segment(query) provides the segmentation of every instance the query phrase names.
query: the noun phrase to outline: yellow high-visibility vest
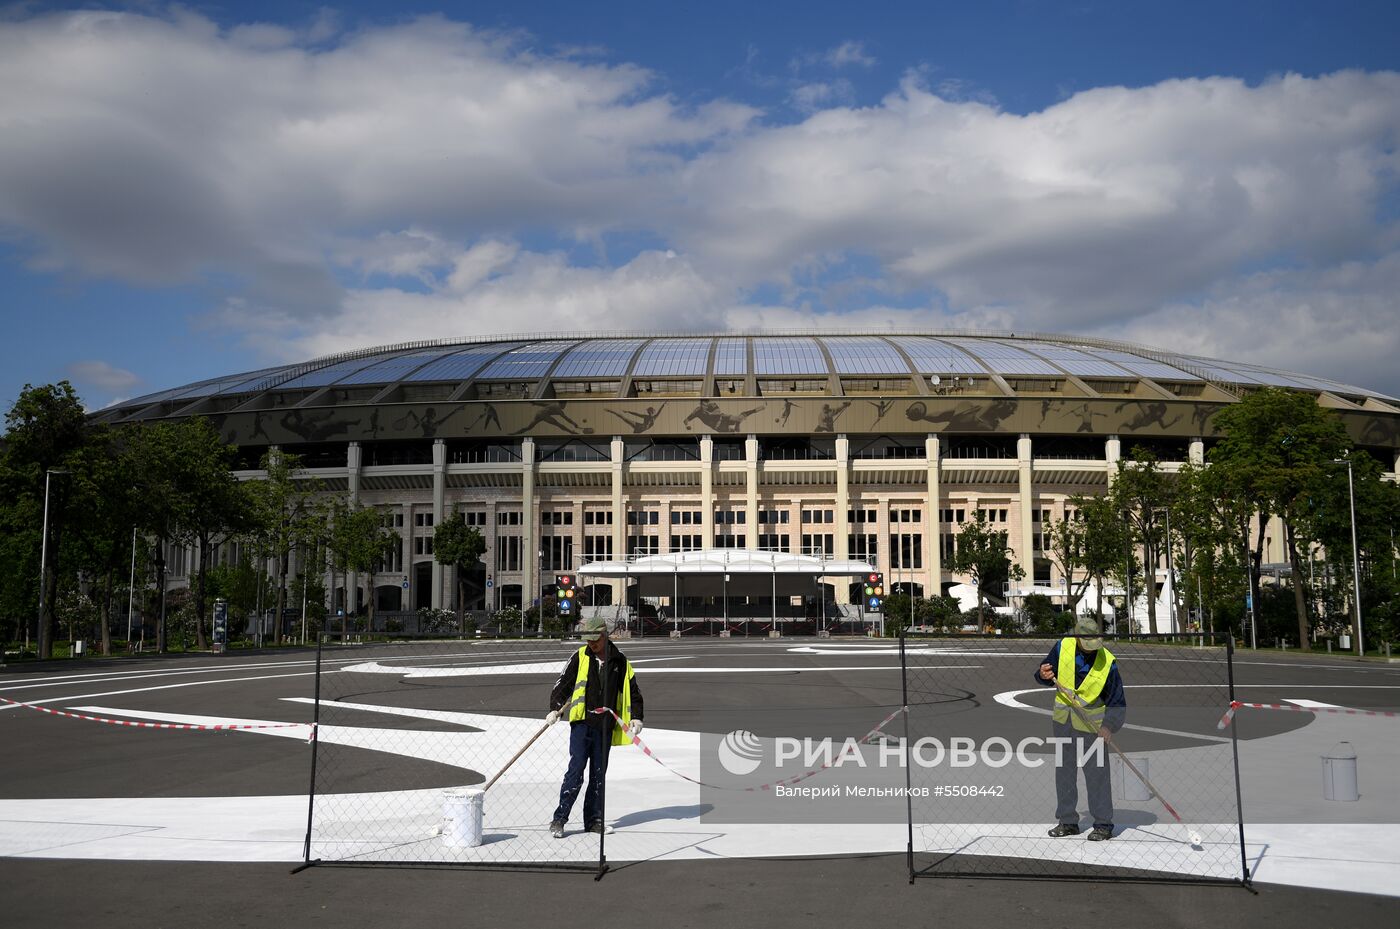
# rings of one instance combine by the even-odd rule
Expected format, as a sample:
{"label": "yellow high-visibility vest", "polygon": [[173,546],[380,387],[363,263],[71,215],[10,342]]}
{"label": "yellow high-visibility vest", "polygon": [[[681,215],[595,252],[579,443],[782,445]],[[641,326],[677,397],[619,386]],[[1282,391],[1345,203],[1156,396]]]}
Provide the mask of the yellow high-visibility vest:
{"label": "yellow high-visibility vest", "polygon": [[[583,721],[587,716],[586,697],[586,687],[592,659],[587,645],[580,647],[578,654],[578,670],[574,690],[570,700],[568,718],[570,722]],[[626,662],[626,671],[619,693],[618,706],[615,708],[622,725],[614,725],[611,735],[611,744],[616,745],[627,744],[631,741],[625,730],[631,720],[630,707],[630,691],[634,673],[630,662]]]}
{"label": "yellow high-visibility vest", "polygon": [[[1077,647],[1075,637],[1066,637],[1061,640],[1057,674],[1058,681],[1065,689],[1075,692],[1081,703],[1080,714],[1070,710],[1070,700],[1065,694],[1057,690],[1053,718],[1056,723],[1072,722],[1073,727],[1080,731],[1094,733],[1102,726],[1105,712],[1105,705],[1100,698],[1115,658],[1104,646],[1098,650],[1092,666],[1079,685],[1075,686],[1075,662]],[[1086,725],[1081,718],[1081,714],[1088,719],[1092,726]]]}

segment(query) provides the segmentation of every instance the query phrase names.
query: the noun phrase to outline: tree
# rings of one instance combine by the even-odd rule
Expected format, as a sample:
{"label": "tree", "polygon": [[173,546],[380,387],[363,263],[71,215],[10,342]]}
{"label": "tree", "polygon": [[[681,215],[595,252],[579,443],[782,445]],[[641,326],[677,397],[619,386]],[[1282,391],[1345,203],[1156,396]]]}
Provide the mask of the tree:
{"label": "tree", "polygon": [[469,568],[478,564],[486,549],[486,542],[477,528],[466,524],[465,516],[457,511],[436,526],[434,533],[434,558],[439,563],[453,566],[456,580],[459,631],[465,631],[465,599],[466,573]]}
{"label": "tree", "polygon": [[324,526],[324,515],[315,504],[319,483],[301,476],[300,457],[273,449],[263,455],[259,467],[266,472],[266,479],[250,482],[249,491],[253,502],[255,547],[273,561],[276,584],[274,624],[274,641],[280,643],[283,636],[283,617],[286,601],[286,580],[290,553],[300,545],[313,541]]}
{"label": "tree", "polygon": [[973,520],[965,522],[958,533],[955,553],[949,564],[950,572],[970,577],[978,593],[978,628],[986,629],[984,587],[1024,578],[1024,570],[1010,559],[1011,551],[1007,544],[1007,532],[990,528],[985,512],[978,510]]}
{"label": "tree", "polygon": [[[64,539],[76,511],[71,508],[72,492],[70,481],[77,457],[92,436],[84,409],[69,381],[37,387],[26,384],[15,404],[7,413],[4,453],[0,460],[0,499],[6,501],[2,521],[8,540],[6,554],[13,558],[7,565],[3,604],[6,613],[24,617],[35,615],[42,585],[44,609],[39,621],[37,644],[39,657],[50,658],[57,626],[55,610]],[[69,472],[53,476],[48,497],[48,558],[40,552],[43,533],[46,476],[50,469]],[[45,576],[35,584],[43,561]]]}
{"label": "tree", "polygon": [[1300,536],[1314,534],[1312,524],[1319,502],[1327,497],[1329,487],[1336,487],[1336,469],[1332,463],[1350,450],[1351,443],[1337,414],[1320,406],[1310,394],[1269,387],[1252,393],[1217,415],[1216,424],[1226,437],[1211,451],[1212,467],[1220,469],[1221,477],[1260,513],[1259,536],[1251,569],[1251,590],[1256,590],[1267,513],[1278,514],[1283,524],[1285,549],[1290,563],[1300,647],[1307,648],[1310,638],[1307,582],[1299,553]]}
{"label": "tree", "polygon": [[382,562],[402,541],[397,531],[386,528],[383,513],[372,506],[359,507],[346,501],[335,501],[332,506],[330,529],[327,543],[337,564],[342,570],[359,572],[365,576],[368,586],[368,623],[373,628],[374,608],[374,579]]}
{"label": "tree", "polygon": [[1155,568],[1162,553],[1165,542],[1164,523],[1161,514],[1171,501],[1171,486],[1167,477],[1161,470],[1156,456],[1141,447],[1134,447],[1130,459],[1118,461],[1118,470],[1110,494],[1115,508],[1127,523],[1132,533],[1132,542],[1142,549],[1144,570],[1147,579],[1146,598],[1150,633],[1157,634]]}

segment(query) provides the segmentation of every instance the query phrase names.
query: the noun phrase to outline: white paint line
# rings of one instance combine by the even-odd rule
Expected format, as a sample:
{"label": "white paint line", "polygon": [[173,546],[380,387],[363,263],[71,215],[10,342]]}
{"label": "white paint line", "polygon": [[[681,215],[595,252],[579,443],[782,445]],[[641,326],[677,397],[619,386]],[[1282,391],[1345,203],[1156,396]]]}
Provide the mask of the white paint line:
{"label": "white paint line", "polygon": [[1290,703],[1302,708],[1319,709],[1323,709],[1342,708],[1338,705],[1300,698],[1283,698],[1283,702]]}
{"label": "white paint line", "polygon": [[[1040,687],[1034,687],[1021,690],[998,693],[994,698],[996,702],[1014,709],[1024,710],[1047,716],[1054,715],[1051,709],[1032,706],[1020,702],[1017,698],[1025,694],[1036,693],[1053,695],[1055,691]],[[1127,723],[1122,728],[1226,744],[1233,741],[1229,738],[1198,733],[1172,730]],[[1200,686],[1217,686],[1215,685],[1178,685],[1183,687]]]}
{"label": "white paint line", "polygon": [[[194,681],[172,684],[77,695],[69,695],[25,702],[34,705],[65,702],[161,690],[215,684],[306,676],[313,676],[315,671],[286,674]],[[0,711],[22,708],[12,704],[0,705]]]}

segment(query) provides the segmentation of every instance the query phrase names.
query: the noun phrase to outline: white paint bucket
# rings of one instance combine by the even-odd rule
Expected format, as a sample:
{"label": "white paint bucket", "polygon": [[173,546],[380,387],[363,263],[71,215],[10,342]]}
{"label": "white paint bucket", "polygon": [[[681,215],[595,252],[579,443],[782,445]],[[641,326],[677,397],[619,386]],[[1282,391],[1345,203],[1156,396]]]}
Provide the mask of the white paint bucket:
{"label": "white paint bucket", "polygon": [[444,845],[448,847],[479,847],[483,840],[484,791],[475,787],[448,788],[444,793],[442,839]]}

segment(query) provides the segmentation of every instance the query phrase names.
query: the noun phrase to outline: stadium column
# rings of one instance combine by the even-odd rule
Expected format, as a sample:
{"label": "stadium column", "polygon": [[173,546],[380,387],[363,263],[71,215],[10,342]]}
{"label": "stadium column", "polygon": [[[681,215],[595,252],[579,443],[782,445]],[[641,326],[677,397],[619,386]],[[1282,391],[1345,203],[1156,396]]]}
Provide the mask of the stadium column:
{"label": "stadium column", "polygon": [[1188,459],[1190,463],[1198,466],[1204,464],[1204,444],[1202,438],[1198,437],[1194,437],[1190,442],[1188,448]]}
{"label": "stadium column", "polygon": [[[611,481],[613,560],[626,562],[627,553],[626,542],[628,529],[624,490],[625,478],[625,443],[621,436],[613,436],[610,445]],[[612,603],[620,605],[624,604],[627,585],[625,580],[609,582],[612,592]]]}
{"label": "stadium column", "polygon": [[521,496],[521,611],[529,610],[539,593],[540,585],[536,573],[538,561],[535,527],[535,441],[528,436],[522,439],[521,450],[522,473]]}
{"label": "stadium column", "polygon": [[1019,543],[1017,550],[1018,561],[1025,574],[1024,586],[1027,580],[1033,585],[1035,576],[1034,553],[1033,510],[1035,502],[1032,475],[1032,461],[1033,443],[1029,434],[1021,434],[1017,441],[1019,492],[1019,520],[1020,524]]}
{"label": "stadium column", "polygon": [[[444,520],[446,456],[446,448],[444,439],[435,439],[433,446],[433,521],[434,528]],[[431,575],[431,604],[434,609],[445,609],[444,596],[444,566],[433,559]]]}
{"label": "stadium column", "polygon": [[399,504],[401,526],[395,527],[400,531],[401,545],[401,561],[405,574],[405,578],[409,580],[410,586],[404,593],[400,606],[405,610],[416,610],[417,592],[413,585],[415,579],[413,554],[412,519],[411,504],[406,502]]}
{"label": "stadium column", "polygon": [[[849,490],[850,463],[849,458],[849,440],[846,434],[841,434],[836,437],[835,450],[835,473],[836,481],[834,557],[838,559],[846,559],[850,550],[849,545],[849,511],[850,507]],[[850,604],[850,585],[846,583],[839,583],[836,590],[836,600],[838,604]]]}
{"label": "stadium column", "polygon": [[1118,435],[1110,435],[1105,443],[1105,455],[1107,484],[1111,488],[1116,477],[1117,467],[1121,457],[1121,442]]}
{"label": "stadium column", "polygon": [[713,523],[714,507],[713,480],[713,441],[709,435],[700,436],[700,465],[702,533],[701,548],[706,549],[713,547],[714,529]]}
{"label": "stadium column", "polygon": [[[360,489],[361,448],[358,442],[351,442],[348,449],[347,460],[347,481],[348,503],[353,508],[358,506]],[[354,612],[353,592],[358,589],[358,577],[356,572],[347,571],[344,576],[345,601],[344,606],[347,616]],[[335,609],[335,592],[332,591],[333,613]]]}
{"label": "stadium column", "polygon": [[940,445],[937,435],[928,434],[925,441],[925,456],[927,464],[927,511],[925,521],[925,535],[927,578],[924,586],[926,598],[941,595],[941,526]]}
{"label": "stadium column", "polygon": [[758,526],[759,446],[757,437],[751,434],[745,440],[745,476],[746,498],[745,502],[746,524],[745,533],[746,543],[745,548],[756,549],[758,545],[759,524]]}

